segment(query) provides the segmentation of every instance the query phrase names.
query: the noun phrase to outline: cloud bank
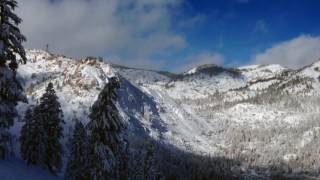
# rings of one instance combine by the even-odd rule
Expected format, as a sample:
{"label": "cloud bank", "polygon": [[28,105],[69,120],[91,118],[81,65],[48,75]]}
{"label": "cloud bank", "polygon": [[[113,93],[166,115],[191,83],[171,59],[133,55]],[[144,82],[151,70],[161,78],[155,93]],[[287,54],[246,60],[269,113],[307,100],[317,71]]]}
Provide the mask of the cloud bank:
{"label": "cloud bank", "polygon": [[140,66],[149,66],[150,62],[150,57],[157,53],[164,53],[168,50],[178,50],[185,47],[187,43],[185,37],[175,32],[172,27],[174,11],[183,3],[179,0],[53,0],[18,0],[19,4],[17,12],[24,20],[21,27],[22,32],[27,36],[28,40],[25,45],[28,48],[44,48],[47,43],[52,51],[75,57],[92,55],[97,56],[115,57],[118,63],[135,66],[136,62],[139,62]]}
{"label": "cloud bank", "polygon": [[307,35],[303,35],[288,41],[277,44],[272,47],[268,49],[264,52],[256,55],[254,58],[253,62],[257,64],[279,64],[287,67],[296,69],[310,64],[320,59],[320,37],[316,37]]}
{"label": "cloud bank", "polygon": [[[205,22],[206,16],[202,14],[180,20],[176,19],[178,13],[182,11],[184,0],[18,0],[19,4],[17,11],[18,15],[22,17],[24,21],[21,27],[22,32],[27,36],[28,40],[25,45],[26,48],[45,48],[46,44],[50,44],[50,50],[56,53],[63,54],[74,57],[91,56],[102,56],[107,60],[115,63],[133,67],[156,69],[163,69],[171,59],[162,59],[169,55],[174,61],[178,60],[169,54],[176,54],[188,45],[186,37],[181,33],[175,31],[176,26],[183,28],[195,27],[197,23]],[[277,44],[263,52],[253,56],[252,63],[261,64],[280,64],[292,68],[296,68],[310,64],[320,58],[320,37],[303,35],[291,40]],[[227,62],[232,62],[233,60],[225,60],[223,56],[216,52],[209,52],[204,49],[195,54],[186,54],[182,64],[174,68],[175,71],[182,71],[197,65],[206,64],[215,64],[222,65]],[[254,32],[260,32],[264,33],[268,32],[268,27],[264,20],[258,20],[254,28]],[[241,3],[248,3],[250,0],[235,0]]]}

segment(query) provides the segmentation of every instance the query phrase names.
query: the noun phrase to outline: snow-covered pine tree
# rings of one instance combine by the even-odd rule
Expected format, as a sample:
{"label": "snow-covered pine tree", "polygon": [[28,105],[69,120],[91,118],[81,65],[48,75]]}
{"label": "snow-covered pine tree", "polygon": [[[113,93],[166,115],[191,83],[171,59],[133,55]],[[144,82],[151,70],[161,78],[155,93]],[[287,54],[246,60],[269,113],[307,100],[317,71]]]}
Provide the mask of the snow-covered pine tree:
{"label": "snow-covered pine tree", "polygon": [[42,144],[44,136],[44,132],[42,126],[44,124],[40,124],[39,119],[34,115],[38,114],[38,107],[34,107],[30,106],[27,110],[25,114],[24,119],[25,124],[23,126],[21,130],[20,143],[20,151],[22,159],[26,161],[29,164],[39,164],[40,162],[40,155],[45,153],[44,152],[44,147]]}
{"label": "snow-covered pine tree", "polygon": [[18,26],[22,21],[17,15],[13,13],[13,12],[17,6],[17,4],[16,0],[0,0],[0,66],[2,66],[6,65],[9,60],[9,67],[15,72],[18,67],[17,59],[15,54],[19,54],[21,58],[23,63],[27,62],[26,61],[26,58],[25,51],[21,43],[27,39],[21,34],[19,29]]}
{"label": "snow-covered pine tree", "polygon": [[18,67],[17,59],[15,54],[19,54],[21,58],[24,63],[26,62],[25,50],[21,44],[26,39],[20,32],[18,25],[21,23],[21,19],[12,12],[17,6],[17,2],[14,0],[0,0],[0,158],[4,158],[10,151],[10,146],[12,137],[8,130],[14,123],[14,118],[16,117],[17,113],[15,109],[17,102],[22,101],[26,102],[26,99],[22,92],[22,88],[20,84],[16,79],[16,71]]}
{"label": "snow-covered pine tree", "polygon": [[46,91],[40,99],[40,103],[37,108],[37,113],[39,114],[34,114],[38,120],[41,128],[43,127],[44,138],[43,142],[44,149],[44,153],[41,157],[41,164],[47,168],[55,175],[60,169],[62,165],[62,146],[60,140],[63,136],[63,130],[62,123],[64,123],[63,119],[63,113],[52,83],[50,82],[47,87]]}
{"label": "snow-covered pine tree", "polygon": [[127,179],[127,172],[126,163],[123,157],[126,157],[126,143],[121,135],[122,131],[124,128],[124,124],[121,118],[118,110],[116,106],[117,96],[117,91],[120,86],[119,80],[115,77],[112,78],[110,78],[108,83],[101,92],[97,100],[93,105],[89,116],[91,120],[88,124],[88,128],[91,134],[89,144],[90,149],[88,156],[90,164],[89,169],[90,169],[91,179],[99,180],[110,179]]}
{"label": "snow-covered pine tree", "polygon": [[21,157],[29,164],[35,164],[40,165],[45,167],[55,174],[60,170],[62,163],[61,157],[62,153],[62,146],[60,140],[63,136],[63,132],[62,123],[64,122],[62,119],[63,116],[60,104],[53,88],[53,84],[49,83],[44,94],[40,99],[40,103],[33,108],[29,108],[26,112],[24,120],[25,122],[24,126],[22,127],[20,140],[21,146]]}
{"label": "snow-covered pine tree", "polygon": [[79,121],[75,120],[76,122],[75,127],[73,131],[73,134],[69,141],[70,154],[65,175],[65,179],[68,180],[85,180],[90,179],[90,177],[89,170],[87,166],[89,163],[87,157],[88,141],[87,132],[84,125]]}

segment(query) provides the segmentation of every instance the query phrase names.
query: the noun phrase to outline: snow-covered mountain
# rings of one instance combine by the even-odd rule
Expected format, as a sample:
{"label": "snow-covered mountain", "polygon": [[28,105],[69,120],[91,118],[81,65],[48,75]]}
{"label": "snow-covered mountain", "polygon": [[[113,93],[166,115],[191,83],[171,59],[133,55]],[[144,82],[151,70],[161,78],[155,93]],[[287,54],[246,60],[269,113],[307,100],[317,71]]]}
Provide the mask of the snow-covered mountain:
{"label": "snow-covered mountain", "polygon": [[[177,74],[124,67],[107,63],[94,58],[80,59],[73,59],[58,55],[53,55],[40,50],[27,50],[28,64],[19,66],[19,77],[25,89],[30,104],[34,104],[43,93],[46,86],[49,82],[53,82],[63,109],[66,124],[64,129],[66,138],[73,124],[72,120],[75,115],[84,122],[88,121],[88,111],[103,87],[108,81],[108,77],[116,75],[121,76],[121,88],[119,92],[119,107],[128,127],[127,134],[132,142],[150,138],[158,142],[172,146],[180,150],[199,155],[207,155],[240,160],[241,163],[233,168],[234,172],[259,173],[265,174],[267,169],[280,170],[289,173],[306,173],[310,175],[319,175],[320,163],[319,149],[320,145],[320,61],[298,70],[292,70],[276,65],[253,65],[234,69],[221,67],[213,65],[205,65],[194,68],[181,74]],[[19,104],[18,108],[21,118],[28,104]],[[12,130],[18,137],[22,123],[17,123]]]}

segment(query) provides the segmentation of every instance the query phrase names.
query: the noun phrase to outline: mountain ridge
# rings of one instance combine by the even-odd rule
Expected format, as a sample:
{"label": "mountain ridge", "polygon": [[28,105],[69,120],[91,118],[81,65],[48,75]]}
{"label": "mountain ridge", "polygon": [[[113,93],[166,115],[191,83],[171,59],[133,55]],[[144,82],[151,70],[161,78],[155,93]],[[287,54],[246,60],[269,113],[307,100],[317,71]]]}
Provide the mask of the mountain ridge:
{"label": "mountain ridge", "polygon": [[[77,60],[51,54],[38,50],[27,51],[28,63],[20,66],[18,73],[25,89],[30,104],[35,104],[49,82],[53,82],[66,119],[65,132],[67,138],[73,126],[71,119],[75,116],[84,123],[88,122],[88,112],[100,91],[111,76],[119,76],[121,80],[121,86],[119,93],[118,106],[122,116],[128,126],[127,133],[130,142],[136,144],[146,138],[192,154],[231,158],[238,156],[244,158],[241,165],[245,172],[254,171],[250,158],[254,157],[256,167],[270,166],[269,161],[278,164],[285,163],[296,172],[306,171],[313,174],[320,165],[312,165],[311,158],[320,160],[313,152],[310,157],[303,152],[311,152],[318,144],[318,138],[309,134],[317,134],[320,123],[316,120],[320,113],[319,103],[320,97],[320,82],[318,78],[320,74],[316,69],[320,63],[313,64],[299,71],[287,69],[277,65],[259,66],[251,66],[251,68],[238,68],[237,70],[241,75],[235,76],[221,66],[222,70],[213,75],[206,71],[185,76],[181,78],[171,77],[157,71],[126,68],[106,63],[97,59],[87,59]],[[19,104],[18,108],[21,119],[28,104]],[[22,121],[18,122],[12,130],[18,137]],[[203,66],[211,70],[216,70],[215,66]],[[302,169],[295,166],[297,162]],[[296,161],[293,157],[300,157]],[[295,148],[295,152],[290,151]]]}

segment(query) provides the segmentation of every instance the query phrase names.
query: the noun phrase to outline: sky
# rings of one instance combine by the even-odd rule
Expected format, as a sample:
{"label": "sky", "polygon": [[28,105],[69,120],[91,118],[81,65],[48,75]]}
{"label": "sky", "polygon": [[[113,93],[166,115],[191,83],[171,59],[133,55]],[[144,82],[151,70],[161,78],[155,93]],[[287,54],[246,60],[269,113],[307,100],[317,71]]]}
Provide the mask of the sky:
{"label": "sky", "polygon": [[47,43],[52,52],[77,58],[89,56],[99,56],[110,62],[137,68],[143,68],[176,72],[182,72],[192,67],[203,64],[215,64],[230,67],[235,67],[253,64],[277,64],[294,69],[310,64],[320,58],[320,0],[314,0],[26,0],[18,0],[19,8],[15,10],[23,20],[21,27],[22,33],[26,35],[28,41],[24,44],[26,48],[33,48],[44,49]]}

